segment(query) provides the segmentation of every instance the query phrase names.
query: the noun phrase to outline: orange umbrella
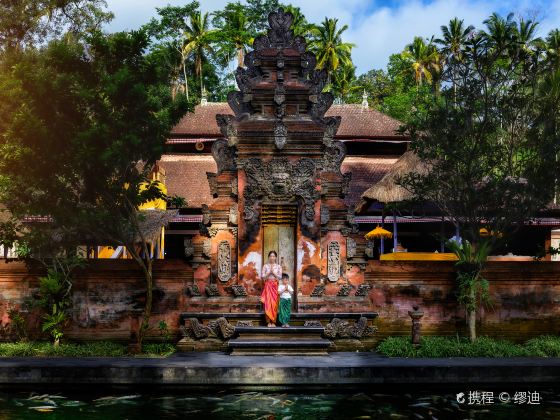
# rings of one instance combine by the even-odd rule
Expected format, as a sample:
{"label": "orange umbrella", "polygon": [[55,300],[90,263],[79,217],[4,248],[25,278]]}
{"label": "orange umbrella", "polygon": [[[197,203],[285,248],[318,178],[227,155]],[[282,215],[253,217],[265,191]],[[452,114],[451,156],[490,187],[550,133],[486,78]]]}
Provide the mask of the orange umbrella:
{"label": "orange umbrella", "polygon": [[376,239],[381,238],[392,238],[393,234],[389,231],[380,227],[378,224],[377,227],[371,231],[366,234],[365,237],[368,240]]}

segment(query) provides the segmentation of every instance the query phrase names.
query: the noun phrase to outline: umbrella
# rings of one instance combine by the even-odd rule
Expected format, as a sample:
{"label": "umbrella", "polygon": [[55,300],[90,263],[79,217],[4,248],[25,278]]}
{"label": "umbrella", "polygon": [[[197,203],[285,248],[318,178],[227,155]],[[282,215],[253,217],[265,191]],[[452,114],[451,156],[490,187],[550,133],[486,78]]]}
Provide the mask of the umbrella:
{"label": "umbrella", "polygon": [[381,228],[378,224],[377,227],[371,231],[366,234],[365,237],[368,241],[369,240],[380,238],[390,238],[394,235],[389,231],[388,230]]}

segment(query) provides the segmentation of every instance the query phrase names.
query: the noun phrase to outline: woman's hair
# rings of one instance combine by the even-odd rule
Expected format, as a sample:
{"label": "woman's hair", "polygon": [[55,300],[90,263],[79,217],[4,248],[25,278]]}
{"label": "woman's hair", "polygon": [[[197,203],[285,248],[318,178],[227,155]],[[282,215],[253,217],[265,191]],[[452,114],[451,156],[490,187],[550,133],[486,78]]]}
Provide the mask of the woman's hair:
{"label": "woman's hair", "polygon": [[268,257],[269,257],[273,254],[274,254],[276,258],[277,256],[277,255],[276,251],[272,250],[268,253]]}

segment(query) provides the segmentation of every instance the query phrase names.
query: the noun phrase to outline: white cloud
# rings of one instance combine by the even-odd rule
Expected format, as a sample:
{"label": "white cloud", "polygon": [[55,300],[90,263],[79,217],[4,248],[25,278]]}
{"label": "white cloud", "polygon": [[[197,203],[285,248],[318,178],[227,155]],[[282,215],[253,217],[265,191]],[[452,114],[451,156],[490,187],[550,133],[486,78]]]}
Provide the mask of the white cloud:
{"label": "white cloud", "polygon": [[[352,55],[359,74],[373,68],[384,68],[391,54],[399,52],[416,36],[428,37],[440,34],[440,26],[448,23],[450,19],[456,16],[465,20],[466,24],[480,25],[494,10],[504,14],[510,11],[523,15],[535,15],[541,22],[539,35],[545,35],[551,29],[560,26],[560,0],[511,0],[507,1],[493,0],[404,0],[394,4],[372,0],[291,0],[292,4],[301,8],[309,21],[317,23],[323,20],[325,16],[338,18],[341,24],[348,24],[349,28],[344,39],[357,45]],[[115,20],[108,26],[109,30],[135,29],[155,15],[155,7],[163,7],[168,4],[175,5],[187,4],[187,0],[108,0],[109,7],[115,14]],[[222,8],[229,0],[200,0],[202,9],[209,12]]]}

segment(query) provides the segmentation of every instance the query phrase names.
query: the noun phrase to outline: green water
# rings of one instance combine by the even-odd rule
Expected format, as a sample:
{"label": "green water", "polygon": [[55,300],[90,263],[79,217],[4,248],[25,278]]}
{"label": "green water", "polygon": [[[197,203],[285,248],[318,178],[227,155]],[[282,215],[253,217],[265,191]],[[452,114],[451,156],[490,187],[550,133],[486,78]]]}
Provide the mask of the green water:
{"label": "green water", "polygon": [[[522,419],[560,419],[560,393],[550,390],[538,392],[542,399],[539,405],[520,404],[495,402],[489,405],[476,405],[460,404],[456,402],[456,394],[435,393],[395,394],[364,393],[340,394],[261,393],[255,392],[232,394],[217,392],[210,394],[200,394],[185,392],[180,395],[152,395],[148,393],[100,394],[95,396],[73,395],[69,393],[46,394],[25,392],[11,393],[0,393],[0,420],[11,419],[76,419],[80,420],[95,419],[109,420],[116,419],[146,419],[187,418],[269,420],[328,419]],[[498,392],[494,392],[497,401]]]}

